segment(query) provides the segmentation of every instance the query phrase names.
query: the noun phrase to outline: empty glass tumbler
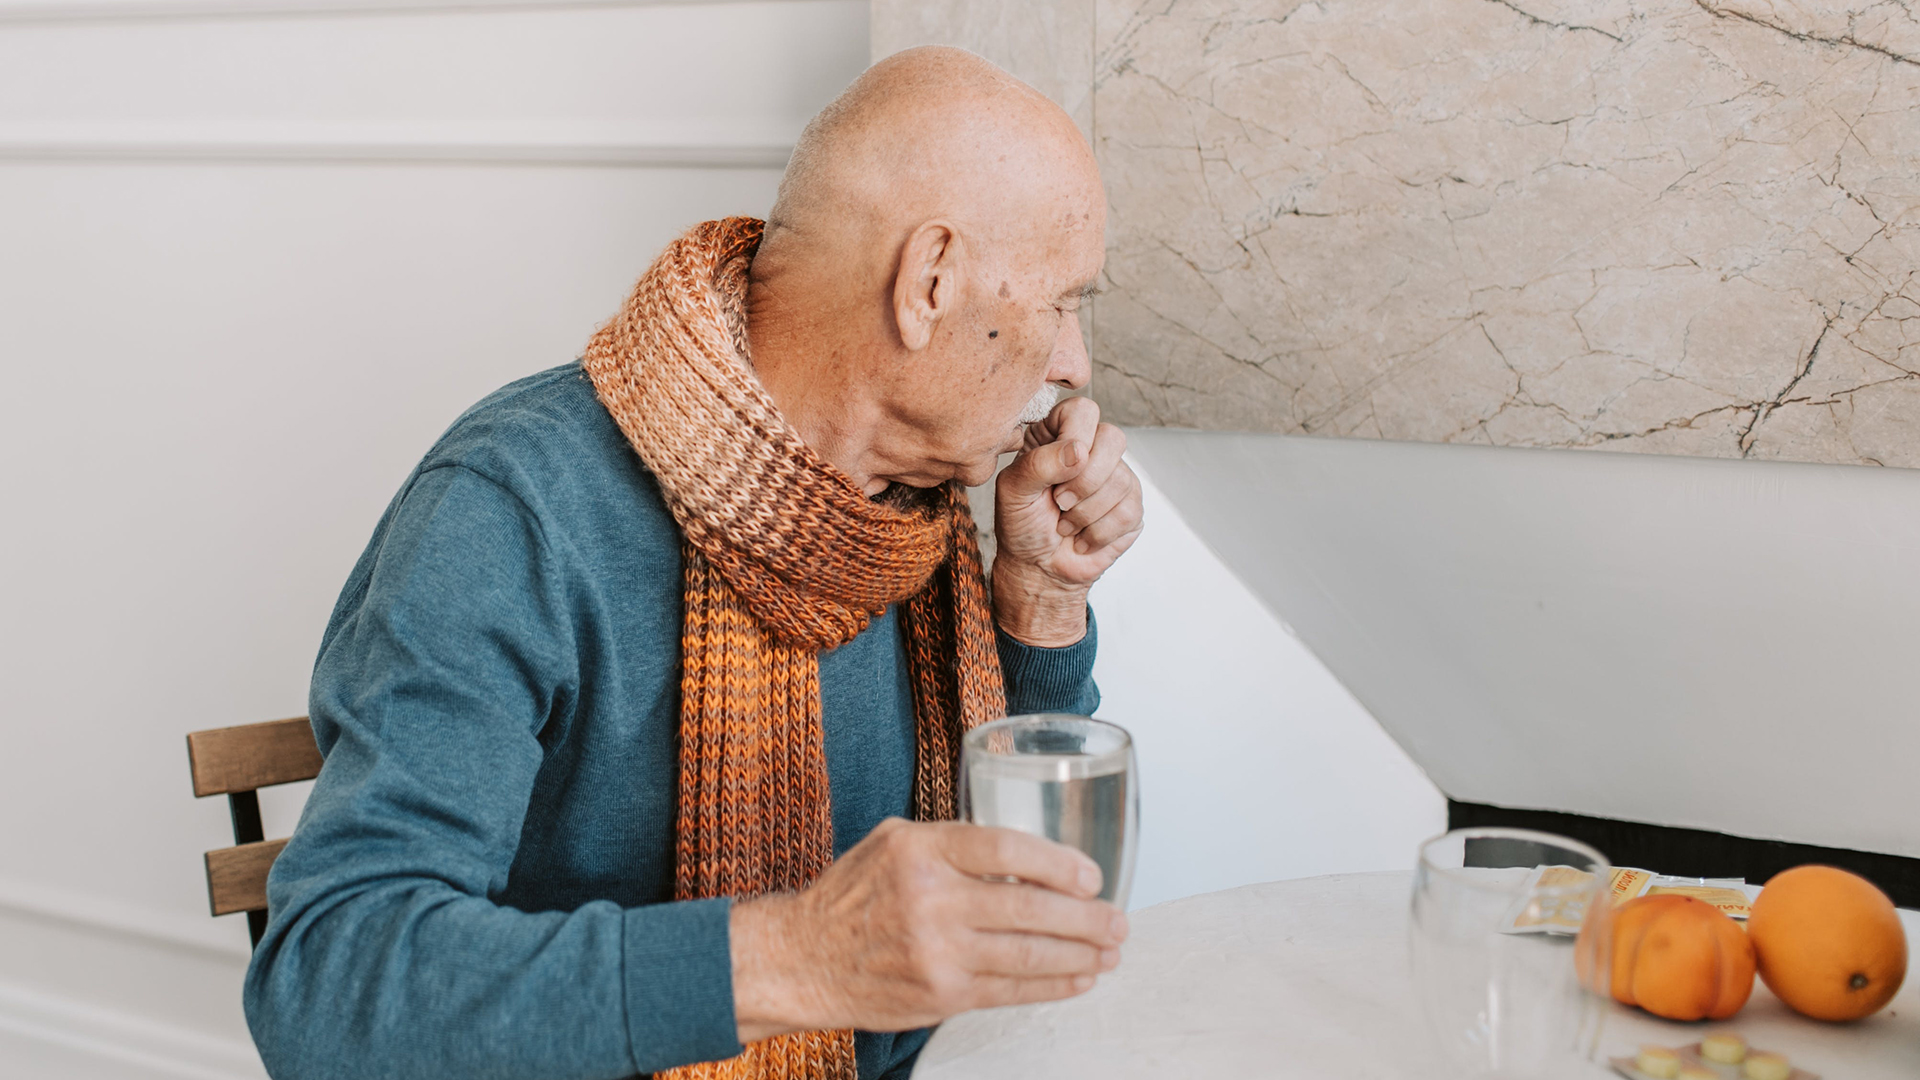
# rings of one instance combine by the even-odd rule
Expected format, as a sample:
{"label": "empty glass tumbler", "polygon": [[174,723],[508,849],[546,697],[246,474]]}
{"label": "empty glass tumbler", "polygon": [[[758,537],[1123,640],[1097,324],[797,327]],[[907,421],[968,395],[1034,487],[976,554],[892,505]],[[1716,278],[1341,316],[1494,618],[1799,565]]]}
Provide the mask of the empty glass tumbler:
{"label": "empty glass tumbler", "polygon": [[964,738],[961,774],[961,816],[975,824],[1009,828],[1073,846],[1095,860],[1104,874],[1100,898],[1125,909],[1131,884],[1138,830],[1137,770],[1131,737],[1125,729],[1102,720],[1061,714],[1011,716],[974,729]]}
{"label": "empty glass tumbler", "polygon": [[1529,1080],[1589,1075],[1607,1008],[1609,965],[1593,959],[1608,956],[1613,907],[1608,892],[1612,869],[1603,854],[1577,841],[1549,834],[1516,829],[1476,828],[1451,831],[1422,844],[1415,873],[1411,905],[1410,943],[1415,989],[1448,1076]]}

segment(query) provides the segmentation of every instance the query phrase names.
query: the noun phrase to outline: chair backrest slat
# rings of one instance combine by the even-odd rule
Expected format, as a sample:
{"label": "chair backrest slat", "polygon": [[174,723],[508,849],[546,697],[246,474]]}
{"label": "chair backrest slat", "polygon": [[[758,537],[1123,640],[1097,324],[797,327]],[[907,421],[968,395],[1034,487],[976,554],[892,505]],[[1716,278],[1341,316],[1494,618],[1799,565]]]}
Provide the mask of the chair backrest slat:
{"label": "chair backrest slat", "polygon": [[315,778],[323,763],[307,717],[201,731],[187,735],[194,791],[196,797],[225,794]]}
{"label": "chair backrest slat", "polygon": [[236,846],[207,852],[205,857],[212,914],[216,916],[245,911],[261,910],[267,908],[266,885],[268,873],[275,859],[287,843],[286,838]]}

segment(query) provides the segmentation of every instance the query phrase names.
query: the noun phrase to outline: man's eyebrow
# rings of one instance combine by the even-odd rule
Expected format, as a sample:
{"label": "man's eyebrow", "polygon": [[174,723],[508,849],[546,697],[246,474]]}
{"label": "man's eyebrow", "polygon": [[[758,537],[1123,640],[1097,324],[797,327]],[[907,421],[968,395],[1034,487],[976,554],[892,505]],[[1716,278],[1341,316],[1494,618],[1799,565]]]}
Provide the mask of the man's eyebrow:
{"label": "man's eyebrow", "polygon": [[1061,299],[1066,300],[1070,299],[1085,300],[1101,294],[1105,291],[1096,280],[1071,288],[1061,294]]}

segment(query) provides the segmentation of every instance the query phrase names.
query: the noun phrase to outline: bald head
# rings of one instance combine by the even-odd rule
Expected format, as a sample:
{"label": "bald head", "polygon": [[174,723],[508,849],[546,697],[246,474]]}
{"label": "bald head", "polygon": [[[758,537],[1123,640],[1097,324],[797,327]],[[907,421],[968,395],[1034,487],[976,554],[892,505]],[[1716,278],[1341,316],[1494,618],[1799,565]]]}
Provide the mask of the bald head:
{"label": "bald head", "polygon": [[808,240],[845,236],[850,226],[896,234],[929,217],[946,217],[989,240],[1045,222],[1046,202],[1074,193],[1098,196],[1099,180],[1092,156],[1076,125],[1057,105],[989,61],[961,49],[931,46],[905,50],[875,64],[807,125],[793,153],[768,220],[770,241],[782,242],[781,232]]}
{"label": "bald head", "polygon": [[1018,444],[1032,402],[1048,400],[1046,387],[1082,387],[1090,372],[1075,313],[1101,272],[1105,203],[1094,158],[1072,119],[1041,94],[975,54],[931,46],[897,54],[875,64],[807,126],[792,156],[749,274],[748,330],[755,370],[788,418],[813,447],[872,491],[894,482],[926,487],[955,477],[978,484],[991,475],[997,454]]}

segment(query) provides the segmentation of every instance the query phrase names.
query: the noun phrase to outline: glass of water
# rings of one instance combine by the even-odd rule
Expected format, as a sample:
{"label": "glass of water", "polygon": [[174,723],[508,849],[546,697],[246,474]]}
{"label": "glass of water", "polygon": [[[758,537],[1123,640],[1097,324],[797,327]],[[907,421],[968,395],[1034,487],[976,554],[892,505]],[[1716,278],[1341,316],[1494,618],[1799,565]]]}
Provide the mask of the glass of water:
{"label": "glass of water", "polygon": [[1523,1080],[1589,1075],[1607,1009],[1609,964],[1593,960],[1610,956],[1611,868],[1605,857],[1584,843],[1550,834],[1517,829],[1477,828],[1452,831],[1422,844],[1414,878],[1410,932],[1411,957],[1417,995],[1450,1076]]}
{"label": "glass of water", "polygon": [[1009,828],[1066,844],[1084,852],[1100,866],[1104,877],[1100,898],[1125,909],[1131,884],[1138,830],[1137,770],[1131,737],[1124,728],[1097,719],[1061,714],[1011,716],[976,728],[965,736],[961,767],[961,816],[975,824]]}

